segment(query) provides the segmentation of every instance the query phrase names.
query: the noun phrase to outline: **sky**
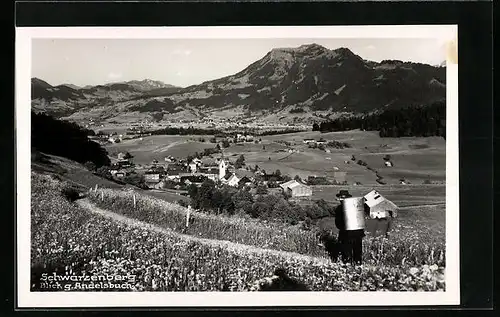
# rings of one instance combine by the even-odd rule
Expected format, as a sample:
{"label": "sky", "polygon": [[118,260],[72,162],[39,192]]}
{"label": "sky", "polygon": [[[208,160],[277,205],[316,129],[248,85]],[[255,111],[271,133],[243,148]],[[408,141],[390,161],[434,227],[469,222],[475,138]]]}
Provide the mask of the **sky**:
{"label": "sky", "polygon": [[290,47],[297,47],[301,45],[315,43],[331,49],[346,47],[366,60],[378,61],[389,59],[417,62],[435,65],[446,60],[445,47],[442,41],[430,38],[380,39],[326,39],[322,38],[312,39],[303,39],[288,38],[284,39],[32,39],[32,77],[37,77],[52,85],[71,84],[79,86],[105,84],[105,83],[148,79],[159,80],[167,84],[184,87],[234,74],[242,70],[252,63],[262,58],[273,48]]}

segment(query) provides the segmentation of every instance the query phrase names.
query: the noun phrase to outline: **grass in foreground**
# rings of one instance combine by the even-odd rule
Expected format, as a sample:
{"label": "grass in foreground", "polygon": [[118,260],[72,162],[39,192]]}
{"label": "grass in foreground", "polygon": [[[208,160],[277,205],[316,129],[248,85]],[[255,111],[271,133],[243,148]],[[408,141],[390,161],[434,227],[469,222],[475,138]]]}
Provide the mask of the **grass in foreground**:
{"label": "grass in foreground", "polygon": [[[193,221],[190,225],[187,234],[210,239],[223,240],[265,248],[296,253],[318,257],[328,257],[325,249],[318,239],[315,231],[304,231],[297,227],[289,227],[270,223],[266,224],[259,222],[237,217],[225,217],[196,212],[191,213]],[[391,265],[432,265],[445,266],[444,226],[425,221],[426,217],[419,217],[419,213],[424,215],[424,210],[411,210],[398,219],[389,239],[378,237],[365,237],[363,244],[363,254],[365,263]],[[179,232],[184,232],[186,218],[186,208],[151,197],[142,195],[136,193],[136,209],[133,205],[133,192],[105,189],[100,191],[89,193],[89,199],[98,206],[125,216]],[[432,211],[431,212],[442,213],[442,211]]]}
{"label": "grass in foreground", "polygon": [[444,268],[440,268],[436,265],[416,267],[377,265],[354,266],[335,264],[328,264],[324,261],[314,260],[307,261],[268,253],[264,256],[255,253],[210,246],[171,235],[156,233],[150,230],[131,227],[114,222],[106,218],[91,213],[64,199],[61,193],[65,185],[46,176],[32,174],[32,206],[31,267],[33,290],[39,290],[38,280],[43,273],[102,275],[103,274],[131,274],[135,276],[133,286],[135,290],[150,291],[245,291],[253,289],[254,283],[272,272],[278,267],[285,267],[291,277],[302,282],[311,290],[321,291],[362,290],[429,291],[444,290]]}

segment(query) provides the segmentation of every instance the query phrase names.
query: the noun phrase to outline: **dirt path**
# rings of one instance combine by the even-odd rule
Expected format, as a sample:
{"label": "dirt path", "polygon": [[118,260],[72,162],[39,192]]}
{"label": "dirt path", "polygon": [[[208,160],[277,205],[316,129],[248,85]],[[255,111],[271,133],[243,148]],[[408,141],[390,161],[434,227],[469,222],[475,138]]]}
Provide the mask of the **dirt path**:
{"label": "dirt path", "polygon": [[241,251],[253,253],[259,255],[270,255],[279,256],[290,259],[312,262],[319,264],[329,264],[333,263],[329,259],[309,256],[291,252],[280,251],[276,250],[264,249],[248,245],[222,240],[215,240],[200,238],[189,235],[181,234],[166,228],[164,228],[131,218],[100,208],[91,203],[88,199],[79,199],[76,203],[81,207],[87,210],[126,225],[139,228],[153,231],[173,237],[180,238],[187,241],[192,241],[204,244],[213,247],[221,247],[227,250],[236,252]]}

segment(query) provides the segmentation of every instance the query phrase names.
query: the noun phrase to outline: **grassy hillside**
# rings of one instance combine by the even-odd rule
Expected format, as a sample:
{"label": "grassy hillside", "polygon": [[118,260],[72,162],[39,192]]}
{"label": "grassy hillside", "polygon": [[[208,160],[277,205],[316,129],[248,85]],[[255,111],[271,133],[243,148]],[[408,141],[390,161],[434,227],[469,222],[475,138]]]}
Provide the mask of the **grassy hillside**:
{"label": "grassy hillside", "polygon": [[[268,250],[217,240],[211,240],[178,234],[170,230],[138,221],[122,221],[126,218],[110,218],[66,200],[61,193],[67,184],[36,173],[32,173],[31,248],[31,263],[32,291],[40,290],[39,280],[43,273],[51,272],[79,274],[84,271],[89,275],[101,275],[105,273],[133,274],[129,281],[131,289],[142,291],[238,291],[259,290],[259,282],[263,277],[271,275],[276,268],[284,268],[291,277],[303,283],[309,290],[324,291],[357,291],[380,290],[401,291],[405,290],[430,291],[444,289],[444,268],[434,264],[414,267],[405,263],[395,266],[384,265],[385,257],[376,265],[353,266],[331,263],[324,259]],[[414,239],[420,240],[429,235],[415,229],[412,235],[405,235],[406,246],[415,246]],[[440,261],[442,255],[431,253],[432,261]],[[385,250],[391,250],[387,244]],[[81,289],[68,289],[76,291]]]}
{"label": "grassy hillside", "polygon": [[96,184],[100,187],[113,188],[122,188],[123,186],[93,174],[83,165],[69,159],[57,156],[40,153],[32,153],[32,163],[31,165],[32,171],[42,174],[50,175],[55,178],[72,184],[81,189],[85,190],[95,186]]}

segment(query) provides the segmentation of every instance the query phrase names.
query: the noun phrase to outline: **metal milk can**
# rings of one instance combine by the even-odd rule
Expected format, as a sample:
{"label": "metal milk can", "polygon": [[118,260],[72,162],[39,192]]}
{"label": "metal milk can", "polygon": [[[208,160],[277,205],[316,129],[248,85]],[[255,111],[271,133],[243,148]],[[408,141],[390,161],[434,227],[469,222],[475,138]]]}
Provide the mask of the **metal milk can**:
{"label": "metal milk can", "polygon": [[353,197],[351,198],[346,198],[342,201],[342,205],[344,212],[344,216],[345,226],[346,230],[356,230],[365,228],[364,205],[364,199],[361,197]]}

